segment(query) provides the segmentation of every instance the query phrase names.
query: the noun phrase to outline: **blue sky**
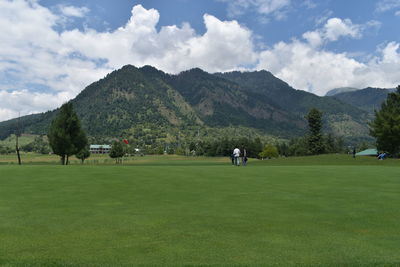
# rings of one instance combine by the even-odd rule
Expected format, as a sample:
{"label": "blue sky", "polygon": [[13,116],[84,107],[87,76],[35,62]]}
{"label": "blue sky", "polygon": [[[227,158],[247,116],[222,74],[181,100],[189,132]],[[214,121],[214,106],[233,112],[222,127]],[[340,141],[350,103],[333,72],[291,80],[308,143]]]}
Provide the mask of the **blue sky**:
{"label": "blue sky", "polygon": [[238,14],[230,14],[228,1],[208,0],[163,0],[118,0],[117,4],[108,0],[96,0],[77,1],[63,0],[59,1],[49,0],[41,0],[41,4],[51,9],[60,5],[75,5],[79,7],[88,7],[90,11],[85,18],[77,19],[67,24],[64,29],[72,29],[77,28],[83,30],[85,26],[101,31],[114,30],[124,25],[131,15],[132,7],[139,4],[148,9],[154,8],[159,11],[161,16],[156,29],[169,25],[180,25],[188,21],[198,34],[203,34],[206,30],[202,18],[204,14],[210,14],[222,20],[236,20],[242,25],[250,29],[262,40],[263,44],[272,45],[280,41],[289,42],[293,37],[300,38],[303,33],[314,28],[325,19],[334,17],[351,19],[354,24],[363,24],[369,21],[374,20],[382,24],[380,28],[367,34],[368,40],[356,39],[349,39],[331,44],[329,48],[339,52],[353,51],[357,52],[374,53],[377,46],[386,41],[400,41],[400,26],[400,13],[396,17],[396,12],[400,12],[400,4],[395,5],[396,1],[387,1],[387,7],[395,7],[378,12],[379,2],[384,3],[385,1],[367,0],[331,0],[293,1],[278,11],[282,12],[282,18],[277,18],[274,12],[266,14],[258,12],[256,4],[251,7],[245,8]]}
{"label": "blue sky", "polygon": [[195,67],[211,72],[238,70],[248,71],[266,69],[296,88],[323,95],[332,88],[348,86],[362,88],[369,86],[384,87],[396,87],[400,82],[400,0],[211,0],[84,0],[0,0],[0,117],[0,121],[26,114],[45,111],[56,107],[75,96],[88,85],[126,64],[140,66],[149,64],[172,74]]}

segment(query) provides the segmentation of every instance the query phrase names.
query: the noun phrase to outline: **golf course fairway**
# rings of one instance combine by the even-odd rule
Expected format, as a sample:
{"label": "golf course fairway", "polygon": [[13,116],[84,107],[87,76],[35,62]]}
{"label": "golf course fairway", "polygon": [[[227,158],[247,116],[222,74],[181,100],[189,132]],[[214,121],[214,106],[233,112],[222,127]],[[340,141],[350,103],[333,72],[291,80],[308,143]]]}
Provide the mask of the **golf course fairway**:
{"label": "golf course fairway", "polygon": [[290,265],[351,266],[389,266],[400,265],[400,168],[395,166],[339,165],[269,165],[262,162],[244,167],[235,167],[228,164],[196,164],[105,166],[77,165],[66,166],[50,165],[0,165],[0,266],[72,266],[185,265],[271,265],[286,266]]}

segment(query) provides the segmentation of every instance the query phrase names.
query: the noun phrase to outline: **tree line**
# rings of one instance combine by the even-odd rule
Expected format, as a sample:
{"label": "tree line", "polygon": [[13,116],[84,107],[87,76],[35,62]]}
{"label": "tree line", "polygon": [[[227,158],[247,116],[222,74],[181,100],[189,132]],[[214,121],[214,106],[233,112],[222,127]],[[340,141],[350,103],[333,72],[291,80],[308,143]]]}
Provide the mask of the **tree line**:
{"label": "tree line", "polygon": [[[268,158],[280,156],[299,156],[346,152],[343,139],[329,134],[322,134],[323,124],[323,113],[316,108],[312,108],[305,117],[308,123],[308,134],[288,141],[263,143],[260,138],[221,138],[213,140],[199,140],[182,143],[162,143],[148,149],[143,149],[141,153],[152,154],[173,154],[207,156],[230,156],[234,147],[246,150],[248,157],[259,158]],[[68,165],[70,156],[74,155],[82,161],[90,155],[88,148],[88,139],[79,119],[73,108],[70,102],[62,105],[57,116],[51,123],[47,136],[47,141],[44,136],[39,136],[31,143],[22,147],[22,150],[48,154],[50,146],[53,153],[60,156],[61,164]],[[386,152],[395,157],[399,156],[400,150],[400,85],[395,92],[389,94],[379,111],[375,111],[375,119],[369,123],[371,136],[375,137],[377,149],[381,151]],[[132,146],[122,146],[122,140],[113,142],[110,156],[118,160],[126,154],[133,154]],[[9,149],[0,145],[0,153],[10,153]]]}

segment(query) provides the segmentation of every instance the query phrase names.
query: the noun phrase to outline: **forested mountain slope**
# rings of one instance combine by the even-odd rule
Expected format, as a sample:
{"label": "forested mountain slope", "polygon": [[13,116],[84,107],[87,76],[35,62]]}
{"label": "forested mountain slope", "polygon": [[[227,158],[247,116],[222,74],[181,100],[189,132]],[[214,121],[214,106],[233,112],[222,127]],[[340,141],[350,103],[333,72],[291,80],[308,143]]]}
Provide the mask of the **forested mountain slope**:
{"label": "forested mountain slope", "polygon": [[380,109],[381,104],[386,100],[388,94],[395,91],[395,89],[391,89],[373,88],[370,87],[356,91],[339,93],[332,97],[341,101],[352,105],[369,112],[372,113],[376,110]]}
{"label": "forested mountain slope", "polygon": [[[139,68],[127,65],[85,88],[72,102],[88,134],[92,136],[120,136],[127,132],[132,132],[142,128],[159,129],[166,132],[170,128],[195,131],[199,128],[243,127],[256,130],[265,134],[286,138],[305,134],[307,126],[304,116],[313,106],[324,112],[326,130],[346,137],[355,138],[368,135],[367,122],[370,118],[367,112],[332,97],[321,97],[293,88],[267,71],[221,73],[211,74],[199,69],[188,70],[176,75],[167,74],[150,66]],[[50,123],[58,111],[57,109],[45,113],[25,116],[20,119],[19,126],[22,133],[45,134]],[[0,138],[5,138],[18,129],[16,119],[0,123]]]}

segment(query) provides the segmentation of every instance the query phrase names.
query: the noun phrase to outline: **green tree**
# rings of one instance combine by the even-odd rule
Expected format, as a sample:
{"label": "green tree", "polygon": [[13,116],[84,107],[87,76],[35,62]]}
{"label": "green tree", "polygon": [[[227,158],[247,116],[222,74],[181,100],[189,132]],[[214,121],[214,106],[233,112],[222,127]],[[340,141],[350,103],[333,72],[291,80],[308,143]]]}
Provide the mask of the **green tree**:
{"label": "green tree", "polygon": [[322,112],[315,108],[312,108],[306,116],[306,118],[308,122],[309,130],[308,143],[308,147],[309,153],[313,155],[320,154],[324,152],[324,145],[322,131]]}
{"label": "green tree", "polygon": [[67,165],[69,157],[77,153],[84,148],[87,144],[87,139],[86,135],[81,126],[80,120],[76,114],[73,109],[72,103],[71,102],[62,105],[57,116],[51,123],[48,133],[48,137],[50,146],[55,154],[60,156],[62,165]]}
{"label": "green tree", "polygon": [[277,147],[279,155],[287,157],[288,155],[289,157],[289,147],[287,143],[286,142],[282,142],[278,144]]}
{"label": "green tree", "polygon": [[77,153],[76,154],[75,156],[79,159],[80,159],[82,164],[84,163],[84,160],[90,157],[90,152],[88,148],[86,147],[88,146],[85,147]]}
{"label": "green tree", "polygon": [[375,112],[375,118],[370,124],[370,134],[376,138],[376,142],[378,150],[389,152],[393,156],[398,156],[400,149],[400,85],[399,85],[396,92],[388,94],[386,101],[382,105],[380,110]]}
{"label": "green tree", "polygon": [[28,152],[33,152],[43,154],[48,154],[50,151],[49,142],[48,144],[47,138],[44,137],[46,136],[39,136],[35,137],[34,141],[25,145],[21,147],[21,150]]}
{"label": "green tree", "polygon": [[304,156],[309,154],[308,147],[308,138],[306,137],[298,137],[300,138],[291,139],[289,143],[288,154],[290,156]]}
{"label": "green tree", "polygon": [[278,149],[274,146],[270,144],[266,144],[262,152],[259,153],[259,157],[263,158],[261,159],[268,158],[272,158],[277,157],[279,156]]}
{"label": "green tree", "polygon": [[111,148],[109,156],[114,159],[115,159],[117,164],[120,163],[122,163],[122,157],[124,156],[125,152],[123,147],[122,142],[118,141],[114,141]]}

